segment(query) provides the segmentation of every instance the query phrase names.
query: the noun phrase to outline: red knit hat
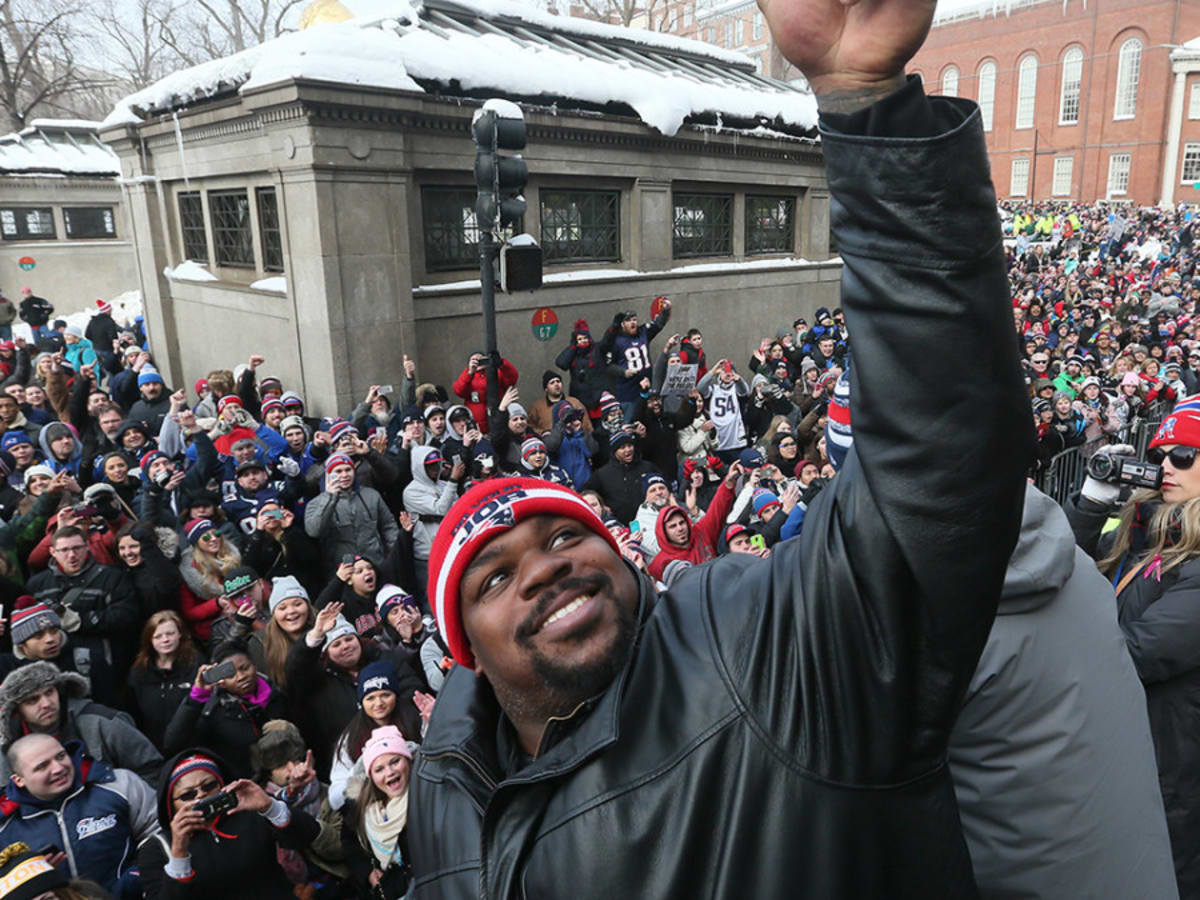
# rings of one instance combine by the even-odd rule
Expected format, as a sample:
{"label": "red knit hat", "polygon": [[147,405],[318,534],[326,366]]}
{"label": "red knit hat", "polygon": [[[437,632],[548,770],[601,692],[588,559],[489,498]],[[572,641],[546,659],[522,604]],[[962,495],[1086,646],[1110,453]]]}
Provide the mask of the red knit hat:
{"label": "red knit hat", "polygon": [[97,310],[99,314],[111,313],[112,307],[110,303],[103,299],[98,298],[96,301]]}
{"label": "red knit hat", "polygon": [[1165,418],[1150,443],[1147,449],[1152,449],[1161,445],[1182,445],[1200,448],[1200,405],[1195,400],[1187,400],[1177,405],[1170,415]]}
{"label": "red knit hat", "polygon": [[224,409],[231,405],[235,405],[239,407],[243,406],[241,398],[234,394],[230,394],[220,398],[217,403],[217,411],[219,415]]}
{"label": "red knit hat", "polygon": [[462,575],[473,558],[485,544],[531,516],[542,515],[558,515],[573,518],[603,537],[618,555],[620,551],[617,542],[585,500],[569,488],[535,478],[513,477],[483,481],[461,497],[450,509],[438,530],[430,552],[428,592],[441,633],[454,659],[467,668],[474,668],[474,658],[463,630],[460,606],[459,586]]}

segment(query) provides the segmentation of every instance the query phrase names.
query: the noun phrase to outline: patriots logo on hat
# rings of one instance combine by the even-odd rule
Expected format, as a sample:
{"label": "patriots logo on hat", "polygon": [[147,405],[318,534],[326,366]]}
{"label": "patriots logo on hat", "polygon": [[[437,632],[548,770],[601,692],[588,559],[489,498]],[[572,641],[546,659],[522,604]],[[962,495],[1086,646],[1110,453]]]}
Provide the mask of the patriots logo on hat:
{"label": "patriots logo on hat", "polygon": [[373,691],[384,689],[390,689],[389,679],[383,676],[379,676],[368,679],[362,686],[362,692],[364,695]]}
{"label": "patriots logo on hat", "polygon": [[1173,416],[1164,421],[1155,437],[1154,441],[1169,441],[1174,439],[1174,430],[1177,422],[1177,418]]}
{"label": "patriots logo on hat", "polygon": [[[460,528],[456,542],[461,546],[478,536],[497,528],[511,528],[515,526],[515,516],[511,506],[507,505],[496,509],[498,501],[494,500],[473,514]],[[523,491],[516,494],[511,494],[503,499],[510,502],[525,495]]]}

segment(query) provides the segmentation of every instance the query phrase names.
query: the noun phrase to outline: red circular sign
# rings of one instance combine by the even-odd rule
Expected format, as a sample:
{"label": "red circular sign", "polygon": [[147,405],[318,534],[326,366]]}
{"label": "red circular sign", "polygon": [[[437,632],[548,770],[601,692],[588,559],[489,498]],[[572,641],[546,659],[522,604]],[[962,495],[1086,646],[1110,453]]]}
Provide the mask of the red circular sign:
{"label": "red circular sign", "polygon": [[30,270],[34,268],[36,264],[35,258],[28,256],[24,256],[18,260],[18,265],[24,270]]}
{"label": "red circular sign", "polygon": [[667,298],[659,295],[653,302],[650,310],[652,319],[657,318],[663,310],[664,304]]}
{"label": "red circular sign", "polygon": [[533,335],[539,340],[544,341],[550,340],[555,336],[558,326],[558,317],[552,308],[540,308],[534,311],[531,323]]}

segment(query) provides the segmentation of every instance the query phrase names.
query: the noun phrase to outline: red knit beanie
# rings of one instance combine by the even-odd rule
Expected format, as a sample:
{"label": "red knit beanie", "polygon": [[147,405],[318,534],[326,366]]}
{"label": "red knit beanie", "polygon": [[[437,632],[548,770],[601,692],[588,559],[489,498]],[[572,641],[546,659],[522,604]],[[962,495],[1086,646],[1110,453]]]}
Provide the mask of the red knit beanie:
{"label": "red knit beanie", "polygon": [[618,543],[585,500],[569,488],[534,478],[512,477],[483,481],[466,493],[452,506],[439,527],[430,552],[428,592],[441,633],[454,659],[467,668],[474,668],[474,658],[463,630],[460,606],[459,586],[462,575],[473,558],[487,543],[531,516],[542,515],[566,516],[575,519],[603,537],[619,555]]}

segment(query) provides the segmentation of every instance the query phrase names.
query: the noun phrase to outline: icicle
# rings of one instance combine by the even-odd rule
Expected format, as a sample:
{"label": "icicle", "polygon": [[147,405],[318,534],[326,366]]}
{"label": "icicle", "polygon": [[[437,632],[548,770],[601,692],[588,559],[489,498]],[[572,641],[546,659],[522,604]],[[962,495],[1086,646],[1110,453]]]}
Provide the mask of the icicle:
{"label": "icicle", "polygon": [[190,183],[186,161],[181,131],[177,111],[173,111],[172,114],[174,125],[174,131],[180,160],[180,164],[184,179],[185,187],[190,187]]}

